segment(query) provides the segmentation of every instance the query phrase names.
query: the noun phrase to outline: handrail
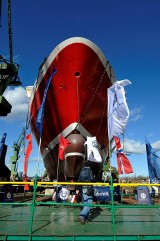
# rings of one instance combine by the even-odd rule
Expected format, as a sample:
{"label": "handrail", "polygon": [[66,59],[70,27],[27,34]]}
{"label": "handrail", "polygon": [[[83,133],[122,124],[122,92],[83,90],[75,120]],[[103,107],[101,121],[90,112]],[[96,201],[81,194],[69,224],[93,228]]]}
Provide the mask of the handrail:
{"label": "handrail", "polygon": [[[96,186],[110,186],[110,184],[108,183],[96,182],[92,183],[94,182],[89,183],[77,182],[42,182],[38,181],[37,184],[37,186],[48,185],[55,185],[53,186],[62,185],[70,185],[72,186],[77,185],[81,185],[85,186],[85,185],[89,186],[87,185]],[[156,186],[160,187],[160,184],[156,184],[152,183],[153,184],[143,183],[113,183],[113,186],[127,187],[128,185],[128,187],[137,186]],[[13,182],[7,181],[3,181],[5,182],[0,181],[0,185],[8,184],[17,185],[22,185],[27,184],[32,186],[34,185],[34,181],[29,182],[21,181],[11,181]]]}
{"label": "handrail", "polygon": [[[13,186],[18,185],[23,185],[27,184],[31,186],[33,186],[33,193],[32,202],[22,203],[10,202],[12,203],[6,202],[8,203],[0,203],[0,205],[26,205],[31,206],[30,219],[29,231],[28,240],[34,240],[32,239],[33,229],[32,231],[33,226],[35,210],[36,206],[41,205],[45,205],[43,206],[49,205],[78,206],[82,206],[105,207],[110,209],[112,213],[112,227],[113,239],[111,239],[115,241],[121,239],[117,239],[116,230],[116,222],[115,218],[116,214],[115,213],[116,209],[125,208],[160,208],[160,205],[137,205],[139,204],[133,205],[115,205],[114,202],[114,187],[118,186],[121,187],[145,186],[160,186],[160,184],[137,183],[112,183],[112,178],[110,183],[105,183],[99,182],[95,183],[91,182],[92,183],[72,182],[43,182],[37,181],[37,175],[34,180],[35,181],[27,182],[19,182],[21,181],[13,182],[0,182],[0,186],[6,184],[12,184]],[[54,188],[52,187],[60,186],[58,185],[71,186],[86,186],[84,185],[96,186],[109,187],[111,192],[111,204],[94,204],[72,203],[60,203],[53,201],[49,201],[45,202],[39,201],[36,200],[37,192],[36,194],[37,188],[38,187],[44,187],[48,186]],[[122,240],[127,240],[124,236]],[[160,235],[155,236],[159,238],[160,238]],[[139,237],[141,235],[135,235],[135,236]],[[141,240],[139,239],[131,239],[134,240]],[[73,240],[76,240],[75,236]],[[10,240],[6,238],[5,240]]]}

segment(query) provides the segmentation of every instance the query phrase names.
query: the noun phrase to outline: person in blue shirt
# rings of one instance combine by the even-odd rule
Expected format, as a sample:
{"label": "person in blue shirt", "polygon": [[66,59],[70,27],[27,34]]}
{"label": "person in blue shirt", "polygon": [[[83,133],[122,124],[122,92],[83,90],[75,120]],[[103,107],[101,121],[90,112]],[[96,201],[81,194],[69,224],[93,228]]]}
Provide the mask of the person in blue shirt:
{"label": "person in blue shirt", "polygon": [[[91,170],[88,162],[87,161],[84,163],[84,167],[82,169],[78,178],[78,182],[87,182],[85,183],[93,182],[94,180],[94,178],[92,170]],[[93,187],[91,186],[83,186],[82,189],[82,200],[84,204],[92,204],[93,202]],[[86,221],[92,221],[89,218],[89,212],[91,208],[91,206],[83,206],[83,208],[80,213],[80,216],[78,218],[81,223],[81,224],[85,224]]]}

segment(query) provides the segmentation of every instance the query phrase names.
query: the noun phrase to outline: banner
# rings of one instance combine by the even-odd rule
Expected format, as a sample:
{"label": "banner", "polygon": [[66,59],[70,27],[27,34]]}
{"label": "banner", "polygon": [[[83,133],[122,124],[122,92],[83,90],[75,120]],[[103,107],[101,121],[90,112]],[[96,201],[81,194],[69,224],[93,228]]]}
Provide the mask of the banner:
{"label": "banner", "polygon": [[[110,187],[105,187],[95,186],[93,187],[94,191],[94,198],[97,200],[95,201],[105,202],[103,201],[107,202],[105,201],[111,201],[111,196]],[[113,193],[114,197],[114,201],[120,201],[121,199],[121,193],[120,188],[121,187],[118,186],[114,187]]]}
{"label": "banner", "polygon": [[144,205],[151,205],[151,200],[148,187],[146,186],[138,186],[137,189],[137,195],[138,203]]}
{"label": "banner", "polygon": [[36,120],[35,126],[38,131],[40,135],[41,138],[42,135],[42,128],[43,124],[44,112],[45,103],[47,94],[52,78],[57,72],[58,71],[54,68],[56,67],[54,67],[51,75],[47,81],[46,86],[44,92],[43,98],[40,108],[39,108]]}
{"label": "banner", "polygon": [[128,80],[124,80],[120,81],[116,81],[109,89],[108,87],[108,136],[109,142],[114,136],[118,136],[119,134],[123,134],[126,128],[129,116],[129,110],[126,101],[124,87],[125,86],[132,83]]}
{"label": "banner", "polygon": [[71,144],[69,141],[62,136],[60,136],[59,147],[59,152],[58,157],[60,160],[64,160],[65,156],[64,157],[64,152],[66,147]]}
{"label": "banner", "polygon": [[85,145],[87,145],[87,160],[93,161],[94,162],[98,162],[98,163],[102,162],[102,158],[99,152],[98,147],[98,146],[97,142],[96,137],[87,137],[87,142],[86,140]]}
{"label": "banner", "polygon": [[117,162],[118,170],[118,174],[128,174],[133,173],[133,170],[130,162],[123,152],[123,150],[121,146],[120,139],[118,137],[114,136],[114,138],[116,146],[116,150]]}
{"label": "banner", "polygon": [[0,145],[0,159],[2,154],[4,148],[5,140],[7,135],[8,134],[4,133],[1,140]]}
{"label": "banner", "polygon": [[[31,154],[32,150],[32,136],[33,135],[29,134],[26,136],[26,140],[28,140],[28,144],[25,155],[24,164],[24,181],[27,181],[27,173],[28,163],[29,155]],[[25,185],[25,190],[28,191],[29,189],[28,184]]]}
{"label": "banner", "polygon": [[150,183],[159,183],[160,179],[160,158],[157,154],[153,149],[151,145],[147,140],[146,138],[146,147],[147,157],[148,169],[149,173]]}
{"label": "banner", "polygon": [[68,187],[58,186],[56,192],[56,202],[67,202],[69,197],[70,191],[66,188]]}

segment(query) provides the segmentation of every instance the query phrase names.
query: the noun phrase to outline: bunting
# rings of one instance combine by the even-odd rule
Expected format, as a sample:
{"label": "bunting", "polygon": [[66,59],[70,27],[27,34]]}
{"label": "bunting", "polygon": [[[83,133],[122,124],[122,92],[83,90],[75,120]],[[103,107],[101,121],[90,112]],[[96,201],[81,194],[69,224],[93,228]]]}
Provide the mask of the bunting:
{"label": "bunting", "polygon": [[129,110],[126,101],[124,87],[125,86],[132,83],[130,81],[126,79],[126,80],[117,81],[109,88],[108,89],[108,136],[109,142],[114,136],[118,136],[119,134],[123,134],[126,128],[129,116]]}
{"label": "bunting", "polygon": [[0,145],[0,157],[1,159],[1,155],[2,155],[5,143],[5,140],[7,135],[8,134],[4,133],[1,140]]}
{"label": "bunting", "polygon": [[[32,151],[32,136],[33,135],[29,134],[26,136],[26,140],[28,140],[28,144],[25,155],[24,164],[24,181],[27,181],[27,175],[28,161],[30,155]],[[25,184],[24,190],[28,191],[29,189],[29,188],[28,184]]]}
{"label": "bunting", "polygon": [[116,146],[116,150],[117,162],[118,170],[118,174],[128,174],[133,173],[133,170],[130,162],[123,152],[123,150],[121,146],[120,139],[118,137],[114,136],[114,138]]}
{"label": "bunting", "polygon": [[42,135],[42,128],[43,124],[44,112],[45,103],[47,94],[52,78],[57,72],[58,71],[54,68],[56,67],[54,67],[51,75],[47,81],[46,86],[44,92],[43,98],[40,108],[39,108],[36,120],[35,126],[38,131],[40,135],[41,138]]}
{"label": "bunting", "polygon": [[60,136],[59,145],[59,150],[58,157],[60,160],[64,160],[65,156],[64,157],[64,152],[67,146],[71,144],[69,141],[62,136]]}
{"label": "bunting", "polygon": [[159,183],[160,179],[160,158],[157,154],[153,149],[151,145],[147,140],[146,138],[146,147],[147,157],[148,169],[149,173],[150,183]]}
{"label": "bunting", "polygon": [[98,163],[102,162],[102,158],[99,152],[98,148],[98,144],[96,138],[97,137],[87,137],[87,142],[86,140],[85,145],[87,145],[87,160],[89,160],[93,162],[98,162]]}

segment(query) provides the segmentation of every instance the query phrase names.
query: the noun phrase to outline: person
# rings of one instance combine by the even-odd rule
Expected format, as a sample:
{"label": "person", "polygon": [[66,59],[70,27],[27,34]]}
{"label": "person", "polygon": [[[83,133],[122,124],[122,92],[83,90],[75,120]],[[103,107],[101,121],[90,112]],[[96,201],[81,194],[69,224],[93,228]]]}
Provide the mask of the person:
{"label": "person", "polygon": [[[90,182],[94,181],[94,178],[92,170],[91,170],[88,162],[85,162],[83,167],[78,178],[78,182]],[[85,204],[92,204],[93,202],[93,190],[92,186],[86,186],[82,187],[82,202]],[[85,224],[86,221],[91,221],[89,217],[89,212],[91,208],[91,206],[84,206],[82,209],[78,218],[81,223],[81,224]]]}

